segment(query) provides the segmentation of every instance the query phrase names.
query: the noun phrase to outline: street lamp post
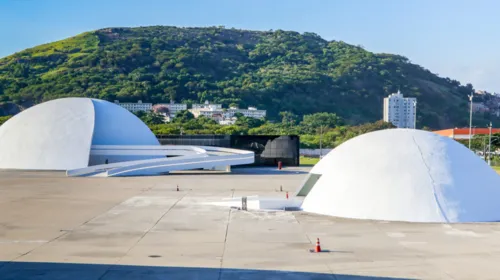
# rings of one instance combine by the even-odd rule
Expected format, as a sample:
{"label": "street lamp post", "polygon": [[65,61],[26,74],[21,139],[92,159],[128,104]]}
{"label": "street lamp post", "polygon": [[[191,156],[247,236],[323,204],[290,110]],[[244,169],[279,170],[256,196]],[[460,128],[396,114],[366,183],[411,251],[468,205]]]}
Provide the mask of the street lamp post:
{"label": "street lamp post", "polygon": [[[489,155],[486,155],[486,152],[483,155],[484,160],[488,162],[489,165],[491,165],[491,142],[494,138],[495,139],[499,142],[500,138],[499,136],[494,136],[490,134],[491,135],[478,135],[478,137],[483,136],[483,151],[487,151],[489,152]],[[490,138],[489,139],[489,143],[487,147],[486,145],[486,137]]]}
{"label": "street lamp post", "polygon": [[472,117],[473,97],[473,93],[469,94],[471,95],[468,95],[470,102],[470,118],[469,135],[469,149],[471,149],[472,132]]}
{"label": "street lamp post", "polygon": [[488,165],[492,166],[491,165],[491,144],[492,128],[492,124],[490,121],[489,130],[489,137],[488,154]]}
{"label": "street lamp post", "polygon": [[486,162],[487,158],[487,152],[486,141],[486,137],[484,137],[483,140],[483,158]]}
{"label": "street lamp post", "polygon": [[322,157],[322,141],[323,131],[323,127],[321,124],[320,129],[320,160]]}

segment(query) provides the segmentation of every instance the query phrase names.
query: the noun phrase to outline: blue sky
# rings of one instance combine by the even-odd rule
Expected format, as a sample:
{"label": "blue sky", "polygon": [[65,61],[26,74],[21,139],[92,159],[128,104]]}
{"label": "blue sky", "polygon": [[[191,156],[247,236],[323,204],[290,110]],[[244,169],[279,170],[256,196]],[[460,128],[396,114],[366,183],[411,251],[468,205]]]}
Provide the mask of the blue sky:
{"label": "blue sky", "polygon": [[340,40],[362,46],[371,51],[400,54],[442,76],[447,76],[465,83],[470,82],[478,89],[500,92],[500,77],[499,73],[500,59],[500,1],[496,0],[211,0],[61,0],[0,0],[0,57],[37,45],[73,36],[82,32],[107,27],[162,25],[191,26],[207,26],[222,25],[229,27],[257,30],[277,29],[314,32],[329,40]]}

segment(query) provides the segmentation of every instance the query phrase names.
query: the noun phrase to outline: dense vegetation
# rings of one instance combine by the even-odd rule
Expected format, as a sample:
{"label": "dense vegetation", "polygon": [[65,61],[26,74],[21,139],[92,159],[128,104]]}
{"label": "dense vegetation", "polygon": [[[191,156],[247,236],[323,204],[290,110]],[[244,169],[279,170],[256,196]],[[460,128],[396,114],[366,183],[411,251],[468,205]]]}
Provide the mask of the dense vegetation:
{"label": "dense vegetation", "polygon": [[[317,113],[309,115],[305,115],[300,122],[298,116],[288,113],[282,114],[281,121],[273,122],[245,117],[241,115],[237,115],[238,118],[234,125],[220,125],[213,120],[202,116],[196,118],[188,111],[180,111],[172,123],[164,123],[161,115],[151,112],[144,112],[140,111],[135,114],[157,135],[200,134],[218,134],[283,135],[301,135],[301,148],[318,148],[321,139],[323,147],[334,148],[349,139],[361,134],[382,129],[392,128],[394,125],[380,121],[373,123],[368,123],[357,126],[345,126],[343,120],[335,114],[331,113]],[[0,117],[0,126],[11,117],[11,116]]]}
{"label": "dense vegetation", "polygon": [[0,125],[1,125],[7,121],[7,120],[11,118],[11,116],[7,115],[9,116],[4,116],[0,117]]}
{"label": "dense vegetation", "polygon": [[467,125],[467,96],[473,89],[472,85],[461,86],[458,81],[440,77],[400,56],[387,54],[375,54],[358,47],[339,41],[327,41],[312,33],[300,33],[280,30],[263,32],[226,29],[222,27],[200,28],[184,28],[157,26],[136,28],[110,28],[84,33],[75,37],[25,50],[0,60],[0,101],[17,104],[25,107],[42,101],[68,96],[82,96],[100,98],[105,100],[167,102],[171,100],[187,103],[209,101],[227,105],[234,103],[242,107],[249,105],[267,109],[270,120],[280,120],[282,111],[300,116],[317,112],[332,112],[343,118],[347,124],[358,124],[377,121],[382,117],[382,97],[400,88],[405,95],[418,98],[418,126],[438,128]]}
{"label": "dense vegetation", "polygon": [[344,121],[335,114],[331,113],[317,113],[309,115],[305,115],[301,121],[298,116],[288,113],[282,114],[280,122],[272,122],[245,117],[240,115],[234,125],[220,125],[211,119],[202,116],[195,118],[189,111],[183,111],[178,113],[173,122],[169,123],[162,123],[162,117],[153,113],[139,113],[137,114],[151,129],[156,135],[167,134],[165,135],[180,134],[223,134],[278,135],[300,135],[301,148],[319,148],[321,138],[322,147],[327,147],[334,148],[349,139],[361,134],[381,129],[392,128],[392,124],[387,123],[380,121],[373,123],[368,123],[357,126],[348,126],[344,125]]}

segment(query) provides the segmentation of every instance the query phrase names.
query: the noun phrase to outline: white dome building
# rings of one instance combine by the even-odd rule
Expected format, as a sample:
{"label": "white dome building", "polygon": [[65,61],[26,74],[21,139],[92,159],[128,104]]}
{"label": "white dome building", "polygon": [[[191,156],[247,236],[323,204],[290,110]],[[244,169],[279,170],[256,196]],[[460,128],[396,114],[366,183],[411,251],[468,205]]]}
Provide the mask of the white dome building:
{"label": "white dome building", "polygon": [[90,152],[93,145],[160,145],[155,136],[143,122],[127,110],[115,104],[106,101],[86,98],[64,98],[43,103],[30,108],[11,118],[0,127],[0,168],[7,169],[50,170],[65,170],[86,167],[98,158],[93,159]]}
{"label": "white dome building", "polygon": [[302,205],[303,211],[346,218],[417,222],[477,222],[500,221],[500,177],[480,158],[461,144],[451,139],[427,131],[400,129],[390,129],[365,134],[351,139],[330,152],[315,166],[299,191],[298,195],[306,195]]}

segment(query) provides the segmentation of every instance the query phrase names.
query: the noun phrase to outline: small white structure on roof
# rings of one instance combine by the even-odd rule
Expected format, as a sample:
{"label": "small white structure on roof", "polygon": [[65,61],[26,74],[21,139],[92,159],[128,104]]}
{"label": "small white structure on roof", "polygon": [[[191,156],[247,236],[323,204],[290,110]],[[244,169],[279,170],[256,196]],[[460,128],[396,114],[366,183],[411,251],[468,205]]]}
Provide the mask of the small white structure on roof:
{"label": "small white structure on roof", "polygon": [[306,196],[302,205],[304,211],[327,215],[349,218],[417,222],[477,222],[500,221],[500,177],[480,158],[461,144],[451,139],[430,132],[407,129],[389,129],[365,134],[351,139],[330,152],[314,167],[298,193],[299,196]]}
{"label": "small white structure on roof", "polygon": [[[0,127],[0,168],[5,169],[40,170],[66,170],[69,176],[84,176],[100,174],[104,176],[151,175],[172,171],[201,168],[214,169],[232,165],[254,163],[254,152],[208,147],[204,148],[185,146],[161,146],[153,133],[140,119],[122,107],[106,101],[86,98],[64,98],[43,103],[28,109],[11,118]],[[225,155],[217,157],[214,155],[219,151]],[[215,149],[213,154],[208,153]]]}

